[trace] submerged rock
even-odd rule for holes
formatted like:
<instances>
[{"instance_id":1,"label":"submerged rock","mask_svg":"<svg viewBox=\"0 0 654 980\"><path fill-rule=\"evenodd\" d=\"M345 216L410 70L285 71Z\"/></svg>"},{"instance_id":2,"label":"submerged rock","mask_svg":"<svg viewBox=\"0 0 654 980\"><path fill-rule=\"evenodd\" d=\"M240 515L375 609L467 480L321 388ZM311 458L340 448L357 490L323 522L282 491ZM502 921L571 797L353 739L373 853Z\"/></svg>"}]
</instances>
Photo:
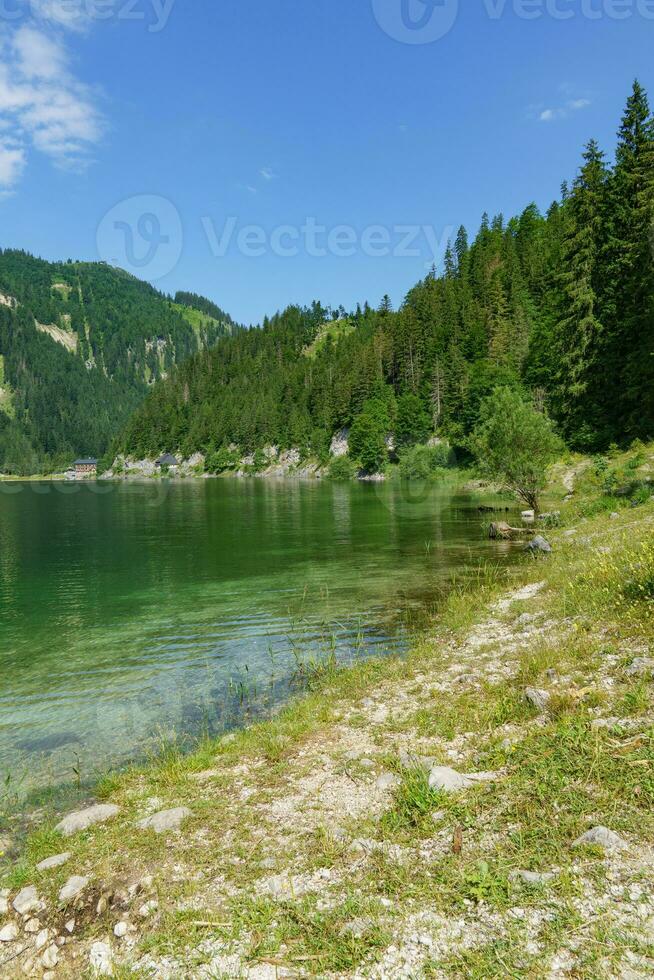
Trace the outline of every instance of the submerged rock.
<instances>
[{"instance_id":1,"label":"submerged rock","mask_svg":"<svg viewBox=\"0 0 654 980\"><path fill-rule=\"evenodd\" d=\"M548 541L542 535L536 535L526 546L526 550L534 554L539 553L546 553L548 554L552 552L552 548Z\"/></svg>"},{"instance_id":2,"label":"submerged rock","mask_svg":"<svg viewBox=\"0 0 654 980\"><path fill-rule=\"evenodd\" d=\"M72 812L65 817L56 825L55 830L59 832L64 836L69 836L82 831L93 825L107 821L117 815L121 809L117 806L112 804L98 804L82 810Z\"/></svg>"}]
</instances>

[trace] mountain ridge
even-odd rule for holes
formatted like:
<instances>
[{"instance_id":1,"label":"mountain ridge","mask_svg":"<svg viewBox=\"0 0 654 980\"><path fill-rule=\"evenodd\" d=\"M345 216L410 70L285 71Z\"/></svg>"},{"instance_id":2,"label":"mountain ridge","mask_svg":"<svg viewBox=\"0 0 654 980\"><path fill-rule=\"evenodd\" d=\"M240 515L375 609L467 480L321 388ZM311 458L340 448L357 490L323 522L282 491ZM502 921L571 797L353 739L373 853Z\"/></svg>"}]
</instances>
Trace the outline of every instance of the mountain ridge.
<instances>
[{"instance_id":1,"label":"mountain ridge","mask_svg":"<svg viewBox=\"0 0 654 980\"><path fill-rule=\"evenodd\" d=\"M77 454L101 456L156 381L164 379L174 366L240 328L218 308L220 319L189 307L177 308L171 299L127 272L100 262L49 262L19 250L0 250L0 355L3 359L3 394L0 400L0 470L20 475L54 470L68 463Z\"/></svg>"}]
</instances>

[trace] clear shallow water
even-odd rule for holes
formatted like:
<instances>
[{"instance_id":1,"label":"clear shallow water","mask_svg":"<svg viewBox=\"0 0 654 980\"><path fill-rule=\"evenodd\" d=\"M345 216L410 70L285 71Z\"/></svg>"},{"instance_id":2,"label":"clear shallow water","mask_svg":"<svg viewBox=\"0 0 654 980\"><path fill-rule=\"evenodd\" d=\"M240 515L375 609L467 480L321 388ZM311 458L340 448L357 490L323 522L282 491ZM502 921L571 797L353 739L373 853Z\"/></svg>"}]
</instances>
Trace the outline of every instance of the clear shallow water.
<instances>
[{"instance_id":1,"label":"clear shallow water","mask_svg":"<svg viewBox=\"0 0 654 980\"><path fill-rule=\"evenodd\" d=\"M10 773L14 792L69 779L79 772L83 779L157 747L163 736L217 732L283 699L299 662L334 654L344 661L376 652L404 650L408 641L407 614L432 608L453 576L472 574L482 560L509 561L517 553L510 544L485 540L476 497L450 488L256 480L213 480L111 485L0 484L0 780Z\"/></svg>"}]
</instances>

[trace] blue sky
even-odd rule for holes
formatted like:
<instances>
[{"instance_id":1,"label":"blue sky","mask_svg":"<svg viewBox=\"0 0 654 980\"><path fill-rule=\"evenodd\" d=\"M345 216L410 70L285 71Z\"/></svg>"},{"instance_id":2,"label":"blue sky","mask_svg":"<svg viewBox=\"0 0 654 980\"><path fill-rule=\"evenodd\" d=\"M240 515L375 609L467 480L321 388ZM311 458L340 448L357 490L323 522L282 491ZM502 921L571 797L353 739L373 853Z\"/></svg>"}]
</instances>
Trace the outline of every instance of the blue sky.
<instances>
[{"instance_id":1,"label":"blue sky","mask_svg":"<svg viewBox=\"0 0 654 980\"><path fill-rule=\"evenodd\" d=\"M593 135L610 152L631 81L638 76L654 98L654 0L384 0L0 0L0 246L23 248L47 258L105 259L122 265L168 292L184 288L208 295L242 322L254 322L291 302L353 305L366 299L375 305L386 291L397 305L461 222L474 233L483 210L513 214L533 200L545 209L565 179L574 177L583 143Z\"/></svg>"}]
</instances>

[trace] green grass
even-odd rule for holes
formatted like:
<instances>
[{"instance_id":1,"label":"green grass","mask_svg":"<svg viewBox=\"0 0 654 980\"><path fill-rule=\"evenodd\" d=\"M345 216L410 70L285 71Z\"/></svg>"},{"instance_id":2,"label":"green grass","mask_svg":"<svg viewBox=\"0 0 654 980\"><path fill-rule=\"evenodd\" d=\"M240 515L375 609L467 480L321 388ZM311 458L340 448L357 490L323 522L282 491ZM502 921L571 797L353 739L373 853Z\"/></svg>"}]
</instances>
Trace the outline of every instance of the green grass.
<instances>
[{"instance_id":1,"label":"green grass","mask_svg":"<svg viewBox=\"0 0 654 980\"><path fill-rule=\"evenodd\" d=\"M221 327L229 331L227 325L204 313L194 308L179 304L171 303L172 308L182 316L193 328L198 335L203 327L210 326L214 326Z\"/></svg>"},{"instance_id":2,"label":"green grass","mask_svg":"<svg viewBox=\"0 0 654 980\"><path fill-rule=\"evenodd\" d=\"M336 343L344 337L353 332L354 327L350 321L346 319L340 319L342 320L330 321L322 325L316 337L311 344L306 347L303 353L307 358L315 358L323 349L329 341Z\"/></svg>"}]
</instances>

